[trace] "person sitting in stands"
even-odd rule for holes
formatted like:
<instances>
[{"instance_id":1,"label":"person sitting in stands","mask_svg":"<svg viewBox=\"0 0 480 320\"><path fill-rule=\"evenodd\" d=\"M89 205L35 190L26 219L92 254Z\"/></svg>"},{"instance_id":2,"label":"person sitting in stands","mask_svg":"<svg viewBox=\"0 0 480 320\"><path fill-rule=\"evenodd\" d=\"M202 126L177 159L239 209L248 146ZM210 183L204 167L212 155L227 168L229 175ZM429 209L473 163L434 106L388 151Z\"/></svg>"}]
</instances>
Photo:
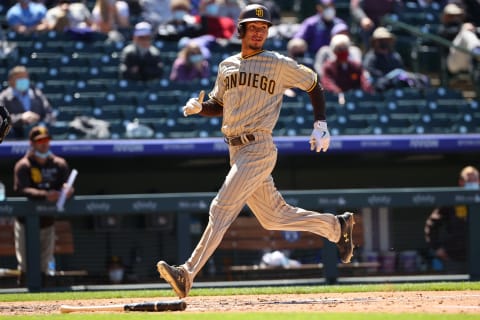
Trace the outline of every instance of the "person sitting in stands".
<instances>
[{"instance_id":1,"label":"person sitting in stands","mask_svg":"<svg viewBox=\"0 0 480 320\"><path fill-rule=\"evenodd\" d=\"M369 80L368 72L364 69L360 63L353 61L349 59L349 53L348 49L350 45L350 39L345 35L339 34L332 38L330 45L336 57L335 60L330 60L325 63L323 67L322 74L321 83L325 90L338 94L352 90L359 89L369 93L373 93L373 88Z\"/></svg>"},{"instance_id":2,"label":"person sitting in stands","mask_svg":"<svg viewBox=\"0 0 480 320\"><path fill-rule=\"evenodd\" d=\"M34 2L29 0L18 0L16 4L9 8L6 14L6 20L10 29L20 34L29 34L37 32L48 31L48 25L45 18L47 9L43 4Z\"/></svg>"},{"instance_id":3,"label":"person sitting in stands","mask_svg":"<svg viewBox=\"0 0 480 320\"><path fill-rule=\"evenodd\" d=\"M319 0L316 6L317 12L314 16L306 18L301 24L299 28L293 37L296 38L303 38L308 44L310 53L313 57L321 47L330 43L331 37L331 31L335 25L342 23L342 24L346 24L344 20L336 16L335 4L333 0Z\"/></svg>"},{"instance_id":4,"label":"person sitting in stands","mask_svg":"<svg viewBox=\"0 0 480 320\"><path fill-rule=\"evenodd\" d=\"M181 82L190 82L196 80L207 79L210 75L210 68L208 62L203 55L201 49L197 43L191 40L179 53L173 65L170 76L170 81Z\"/></svg>"},{"instance_id":5,"label":"person sitting in stands","mask_svg":"<svg viewBox=\"0 0 480 320\"><path fill-rule=\"evenodd\" d=\"M28 71L26 67L21 65L13 67L9 72L8 77L8 82L9 86L0 93L0 103L6 107L10 114L13 129L8 136L18 139L23 139L27 137L25 131L32 126L41 123L51 124L55 121L51 106L48 100L41 90L32 86L31 85Z\"/></svg>"},{"instance_id":6,"label":"person sitting in stands","mask_svg":"<svg viewBox=\"0 0 480 320\"><path fill-rule=\"evenodd\" d=\"M97 0L92 11L92 26L95 31L105 34L112 41L123 41L126 39L122 33L122 30L130 28L130 13L128 4L122 0Z\"/></svg>"},{"instance_id":7,"label":"person sitting in stands","mask_svg":"<svg viewBox=\"0 0 480 320\"><path fill-rule=\"evenodd\" d=\"M357 62L362 64L362 56L363 54L360 48L354 44L352 42L349 31L348 26L344 24L337 24L332 28L331 34L332 38L338 34L344 34L350 38L350 44L348 49L349 53L349 60ZM330 45L329 44L321 47L317 52L315 56L314 63L314 70L318 73L321 78L322 75L322 70L323 66L326 62L330 60L334 60L336 57Z\"/></svg>"},{"instance_id":8,"label":"person sitting in stands","mask_svg":"<svg viewBox=\"0 0 480 320\"><path fill-rule=\"evenodd\" d=\"M79 37L77 38L87 40L93 31L92 26L91 13L85 4L76 0L58 0L57 4L47 11L46 18L48 25L48 29L60 32L66 32Z\"/></svg>"},{"instance_id":9,"label":"person sitting in stands","mask_svg":"<svg viewBox=\"0 0 480 320\"><path fill-rule=\"evenodd\" d=\"M135 25L132 42L121 50L119 71L121 78L139 81L147 81L160 78L163 74L163 64L160 52L151 42L152 34L152 26L147 22L140 22Z\"/></svg>"},{"instance_id":10,"label":"person sitting in stands","mask_svg":"<svg viewBox=\"0 0 480 320\"><path fill-rule=\"evenodd\" d=\"M464 72L471 72L480 60L480 40L477 34L475 25L470 22L465 22L465 11L460 7L453 3L445 5L441 16L442 24L439 33L448 40L451 41L454 46L463 48L468 52L464 52L454 47L447 48L447 59L446 59L448 71L451 74L456 74Z\"/></svg>"},{"instance_id":11,"label":"person sitting in stands","mask_svg":"<svg viewBox=\"0 0 480 320\"><path fill-rule=\"evenodd\" d=\"M378 27L373 33L371 39L371 47L364 56L363 65L365 69L369 72L372 78L372 82L377 92L381 92L392 88L403 87L413 87L420 88L429 86L429 81L427 77L419 73L413 73L406 70L400 53L395 50L394 46L395 40L395 36L384 27Z\"/></svg>"},{"instance_id":12,"label":"person sitting in stands","mask_svg":"<svg viewBox=\"0 0 480 320\"><path fill-rule=\"evenodd\" d=\"M159 25L156 37L163 40L177 41L184 37L194 38L203 34L202 26L191 13L191 3L187 0L172 0L170 4L170 9L173 17L166 22Z\"/></svg>"}]
</instances>

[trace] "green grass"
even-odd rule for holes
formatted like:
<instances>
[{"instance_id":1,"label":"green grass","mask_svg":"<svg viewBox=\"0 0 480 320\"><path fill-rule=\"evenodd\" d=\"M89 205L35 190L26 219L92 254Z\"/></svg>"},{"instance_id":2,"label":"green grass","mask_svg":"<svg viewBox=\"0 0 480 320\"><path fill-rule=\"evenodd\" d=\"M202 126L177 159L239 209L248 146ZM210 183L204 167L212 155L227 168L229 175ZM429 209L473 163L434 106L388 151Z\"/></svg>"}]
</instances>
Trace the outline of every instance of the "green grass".
<instances>
[{"instance_id":1,"label":"green grass","mask_svg":"<svg viewBox=\"0 0 480 320\"><path fill-rule=\"evenodd\" d=\"M413 283L391 284L372 284L350 285L326 285L304 286L264 287L232 288L193 288L189 295L192 296L213 296L244 295L273 294L297 294L320 293L364 292L406 291L418 291L422 290L433 291L476 290L480 290L480 282L433 282L431 283ZM135 290L113 291L78 291L56 292L0 294L0 301L39 301L80 299L148 298L173 297L173 292L169 289L161 290Z\"/></svg>"},{"instance_id":2,"label":"green grass","mask_svg":"<svg viewBox=\"0 0 480 320\"><path fill-rule=\"evenodd\" d=\"M242 319L265 320L282 320L311 319L334 320L387 320L392 319L421 320L468 320L475 319L480 320L480 314L408 314L346 313L326 313L314 312L284 313L264 312L236 313L197 313L193 314L177 312L149 313L118 313L114 314L102 313L93 314L88 313L61 314L26 316L0 316L0 319L31 320L56 319L72 319L99 320L108 319L123 320L158 319L167 320L171 319L230 320ZM266 294L296 294L319 293L364 292L422 291L480 290L480 282L437 282L433 283L387 284L337 285L270 287L238 288L216 288L212 289L194 288L191 292L190 296L198 296ZM166 297L173 298L172 290L129 290L127 291L104 291L60 292L0 294L0 301L7 302L12 301L42 301L82 299L145 298L157 298Z\"/></svg>"}]
</instances>

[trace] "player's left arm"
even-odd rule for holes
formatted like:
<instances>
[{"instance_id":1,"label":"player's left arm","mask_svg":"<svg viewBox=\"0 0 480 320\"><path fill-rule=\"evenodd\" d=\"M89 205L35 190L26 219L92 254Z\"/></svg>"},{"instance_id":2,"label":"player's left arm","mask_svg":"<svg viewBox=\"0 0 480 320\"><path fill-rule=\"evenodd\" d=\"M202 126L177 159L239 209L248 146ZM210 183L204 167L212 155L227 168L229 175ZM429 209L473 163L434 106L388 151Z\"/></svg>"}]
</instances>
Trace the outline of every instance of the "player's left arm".
<instances>
[{"instance_id":1,"label":"player's left arm","mask_svg":"<svg viewBox=\"0 0 480 320\"><path fill-rule=\"evenodd\" d=\"M310 140L311 150L316 150L316 152L324 151L325 153L328 149L330 144L330 136L327 125L326 116L326 106L324 93L322 88L317 81L316 81L313 87L307 92L311 101L313 108L314 116L314 120L313 129Z\"/></svg>"},{"instance_id":2,"label":"player's left arm","mask_svg":"<svg viewBox=\"0 0 480 320\"><path fill-rule=\"evenodd\" d=\"M283 58L283 68L287 69L283 73L285 80L284 84L286 87L295 86L307 92L311 101L314 111L314 119L313 130L310 139L311 150L315 150L317 152L328 150L330 142L330 135L327 127L326 116L326 104L323 89L320 85L318 79L318 74L308 67L298 63L292 59L288 58Z\"/></svg>"}]
</instances>

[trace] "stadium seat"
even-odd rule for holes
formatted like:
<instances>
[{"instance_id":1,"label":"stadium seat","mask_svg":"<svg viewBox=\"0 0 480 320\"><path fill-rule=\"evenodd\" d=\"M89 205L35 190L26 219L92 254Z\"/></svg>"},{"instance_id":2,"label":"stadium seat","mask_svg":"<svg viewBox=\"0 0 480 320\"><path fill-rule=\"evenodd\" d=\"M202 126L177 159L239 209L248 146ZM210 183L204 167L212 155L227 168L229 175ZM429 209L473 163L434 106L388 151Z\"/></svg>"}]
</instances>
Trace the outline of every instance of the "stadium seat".
<instances>
[{"instance_id":1,"label":"stadium seat","mask_svg":"<svg viewBox=\"0 0 480 320\"><path fill-rule=\"evenodd\" d=\"M57 115L56 117L57 121L71 121L77 116L93 116L93 107L89 106L70 106L60 105L55 108L57 111Z\"/></svg>"},{"instance_id":2,"label":"stadium seat","mask_svg":"<svg viewBox=\"0 0 480 320\"><path fill-rule=\"evenodd\" d=\"M388 102L386 114L388 114L390 118L395 119L407 119L411 121L417 121L421 118L422 112L427 109L427 104L426 100L422 99L407 99L403 100L399 99L400 100L392 101Z\"/></svg>"},{"instance_id":3,"label":"stadium seat","mask_svg":"<svg viewBox=\"0 0 480 320\"><path fill-rule=\"evenodd\" d=\"M386 116L388 117L381 117L381 119L376 125L374 130L375 134L391 134L395 135L400 134L414 134L416 131L416 127L410 119L406 118L395 118Z\"/></svg>"},{"instance_id":4,"label":"stadium seat","mask_svg":"<svg viewBox=\"0 0 480 320\"><path fill-rule=\"evenodd\" d=\"M339 121L339 134L344 135L366 135L373 134L373 127L370 123L370 122L364 119L348 119L348 121L343 125Z\"/></svg>"},{"instance_id":5,"label":"stadium seat","mask_svg":"<svg viewBox=\"0 0 480 320\"><path fill-rule=\"evenodd\" d=\"M458 133L458 123L456 123L452 120L448 118L441 118L433 117L426 115L423 116L420 124L424 129L424 133L437 134L447 134Z\"/></svg>"}]
</instances>

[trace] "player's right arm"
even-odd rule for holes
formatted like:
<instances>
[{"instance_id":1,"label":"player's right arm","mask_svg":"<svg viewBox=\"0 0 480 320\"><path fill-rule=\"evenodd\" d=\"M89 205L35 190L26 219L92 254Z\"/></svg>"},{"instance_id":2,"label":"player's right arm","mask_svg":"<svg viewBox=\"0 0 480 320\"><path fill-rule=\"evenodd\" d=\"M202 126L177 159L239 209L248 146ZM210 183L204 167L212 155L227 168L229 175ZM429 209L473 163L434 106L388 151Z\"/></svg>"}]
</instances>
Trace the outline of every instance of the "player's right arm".
<instances>
[{"instance_id":1,"label":"player's right arm","mask_svg":"<svg viewBox=\"0 0 480 320\"><path fill-rule=\"evenodd\" d=\"M203 90L200 93L198 98L193 98L189 99L187 103L183 108L184 116L188 116L194 114L199 114L203 116L216 117L223 116L223 101L221 101L216 97L221 97L224 91L223 80L223 71L225 67L224 62L220 62L219 68L216 81L214 87L212 91L209 95L209 99L204 102L203 99L205 94Z\"/></svg>"},{"instance_id":2,"label":"player's right arm","mask_svg":"<svg viewBox=\"0 0 480 320\"><path fill-rule=\"evenodd\" d=\"M183 108L184 117L195 114L199 114L203 116L207 116L214 117L223 115L223 108L219 102L212 98L204 102L203 101L204 93L203 89L200 93L198 98L193 98L189 99L187 103Z\"/></svg>"}]
</instances>

